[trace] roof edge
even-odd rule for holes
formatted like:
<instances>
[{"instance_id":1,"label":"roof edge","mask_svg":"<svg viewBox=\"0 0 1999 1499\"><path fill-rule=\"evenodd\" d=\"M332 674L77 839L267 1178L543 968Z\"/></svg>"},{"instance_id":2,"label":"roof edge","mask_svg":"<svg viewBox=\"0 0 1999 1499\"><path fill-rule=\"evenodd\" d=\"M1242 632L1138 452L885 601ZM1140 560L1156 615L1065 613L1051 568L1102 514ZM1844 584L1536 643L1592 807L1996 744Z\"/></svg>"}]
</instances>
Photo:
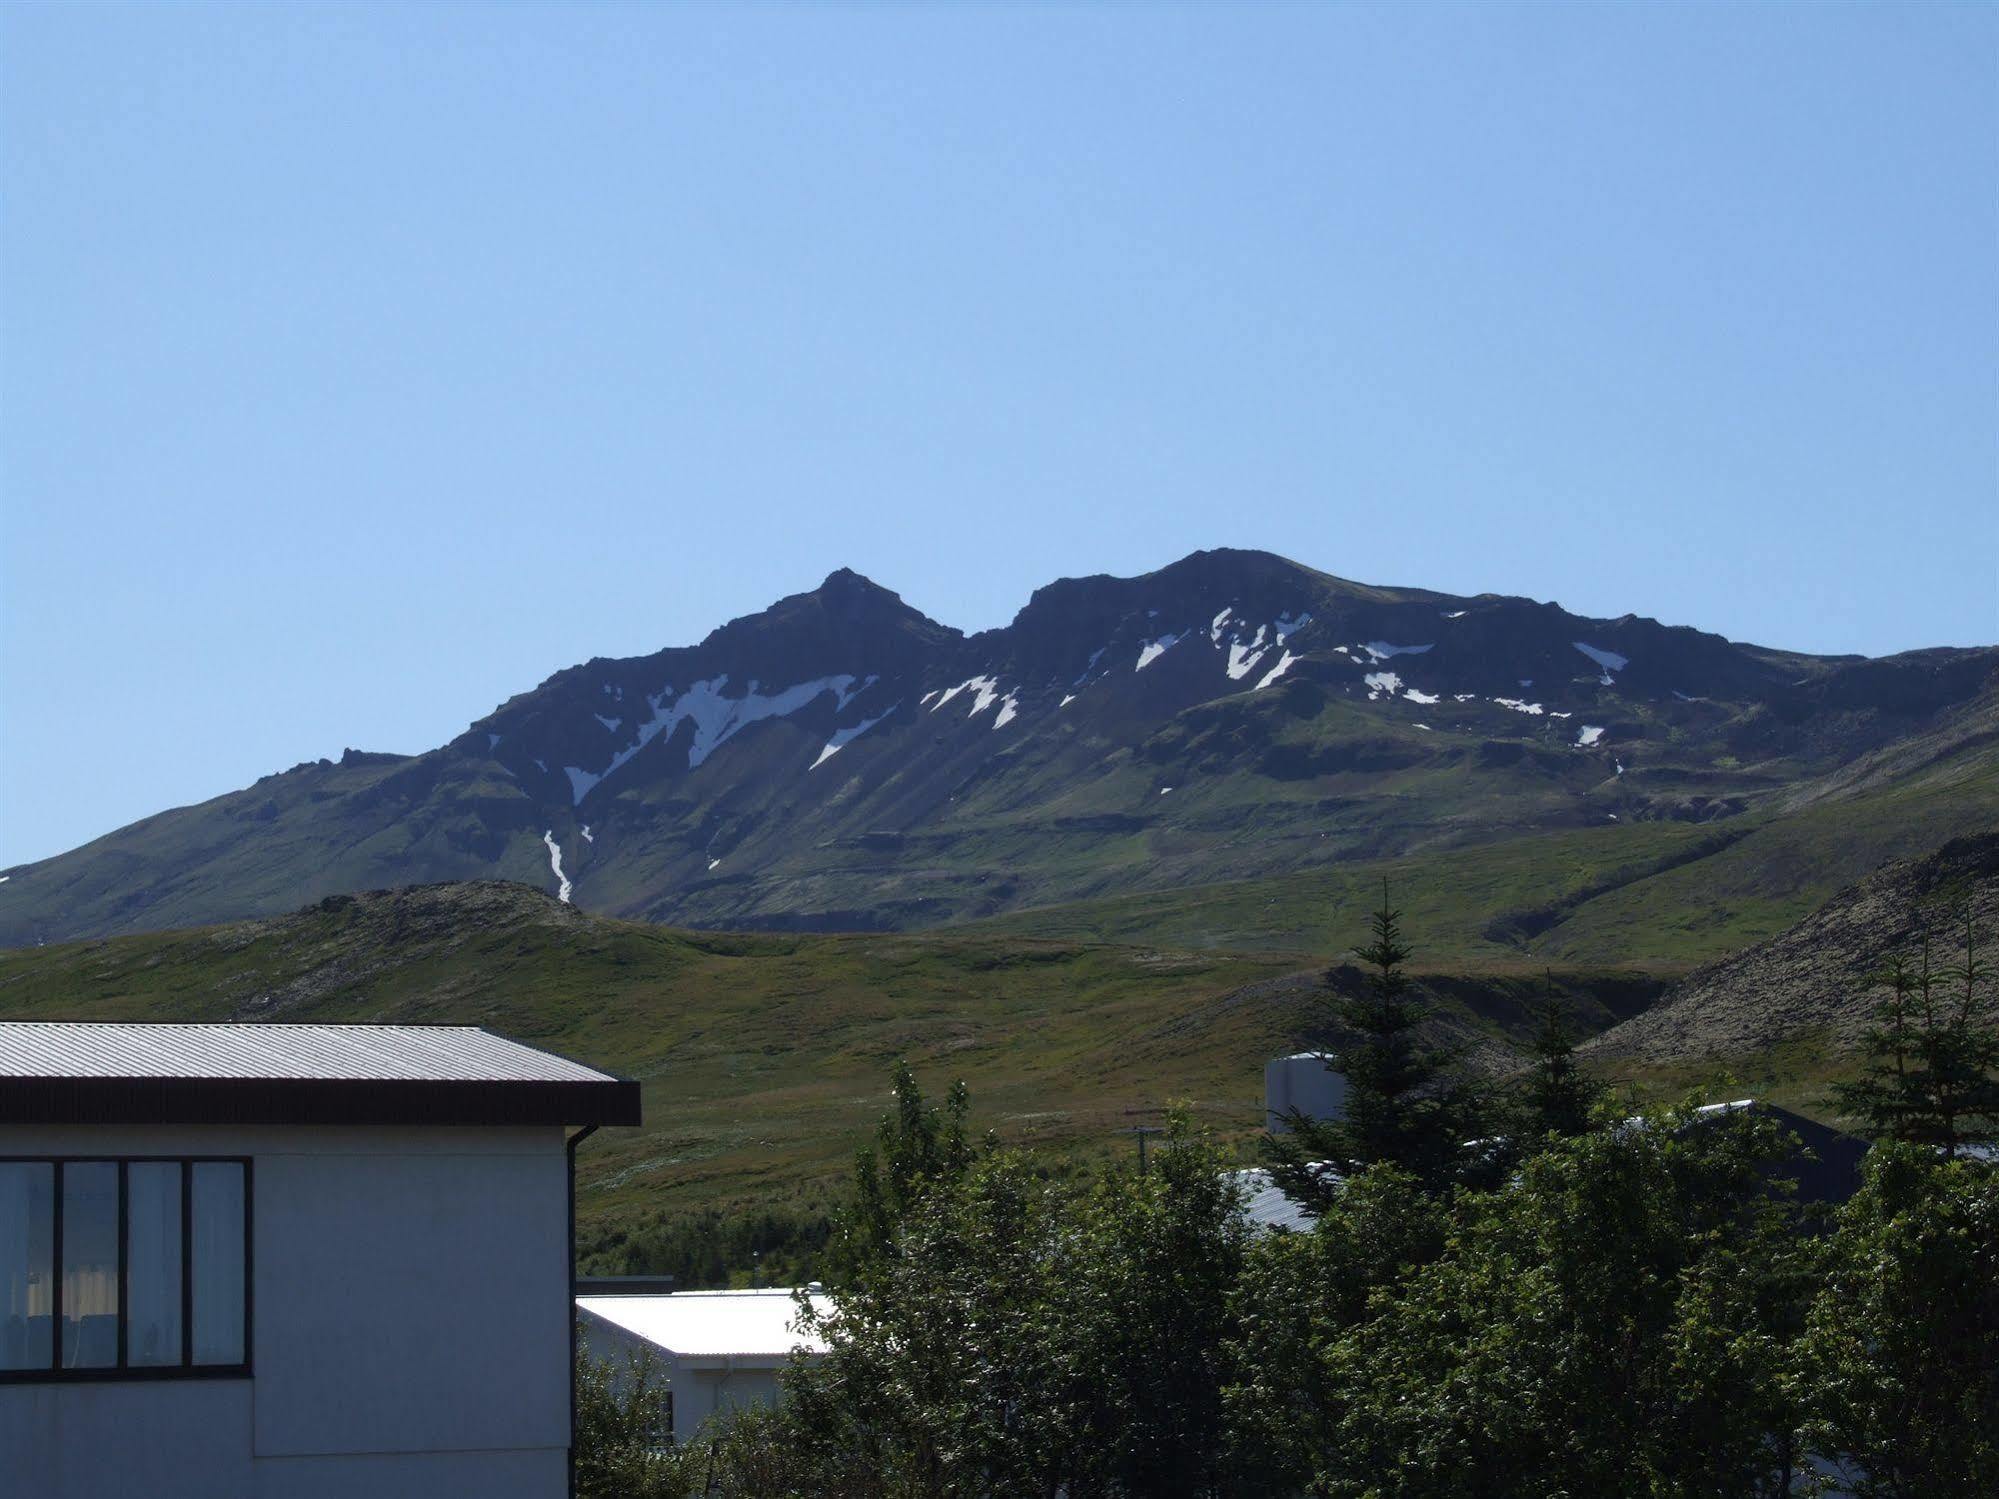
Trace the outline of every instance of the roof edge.
<instances>
[{"instance_id":1,"label":"roof edge","mask_svg":"<svg viewBox=\"0 0 1999 1499\"><path fill-rule=\"evenodd\" d=\"M639 1083L626 1081L333 1079L0 1077L0 1124L227 1125L637 1125L642 1121Z\"/></svg>"}]
</instances>

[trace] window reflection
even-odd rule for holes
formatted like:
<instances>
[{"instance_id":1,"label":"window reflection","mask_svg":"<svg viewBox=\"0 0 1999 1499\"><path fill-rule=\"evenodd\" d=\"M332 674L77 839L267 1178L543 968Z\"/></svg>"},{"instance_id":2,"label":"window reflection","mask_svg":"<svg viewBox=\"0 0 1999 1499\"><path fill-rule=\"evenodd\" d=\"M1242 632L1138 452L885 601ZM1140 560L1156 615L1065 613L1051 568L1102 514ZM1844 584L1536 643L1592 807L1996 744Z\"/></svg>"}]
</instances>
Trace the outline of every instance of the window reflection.
<instances>
[{"instance_id":1,"label":"window reflection","mask_svg":"<svg viewBox=\"0 0 1999 1499\"><path fill-rule=\"evenodd\" d=\"M180 1162L134 1162L128 1166L127 1295L127 1363L132 1367L176 1366L183 1362L181 1209L183 1168Z\"/></svg>"},{"instance_id":2,"label":"window reflection","mask_svg":"<svg viewBox=\"0 0 1999 1499\"><path fill-rule=\"evenodd\" d=\"M245 1362L244 1333L245 1294L244 1171L238 1162L200 1162L193 1167L192 1228L193 1362L198 1365L237 1365Z\"/></svg>"},{"instance_id":3,"label":"window reflection","mask_svg":"<svg viewBox=\"0 0 1999 1499\"><path fill-rule=\"evenodd\" d=\"M68 1368L110 1368L118 1365L118 1168L116 1162L72 1162L65 1165L62 1184L62 1273L61 1306L62 1367Z\"/></svg>"},{"instance_id":4,"label":"window reflection","mask_svg":"<svg viewBox=\"0 0 1999 1499\"><path fill-rule=\"evenodd\" d=\"M46 1162L0 1162L0 1370L47 1369L54 1361L53 1324L54 1166Z\"/></svg>"}]
</instances>

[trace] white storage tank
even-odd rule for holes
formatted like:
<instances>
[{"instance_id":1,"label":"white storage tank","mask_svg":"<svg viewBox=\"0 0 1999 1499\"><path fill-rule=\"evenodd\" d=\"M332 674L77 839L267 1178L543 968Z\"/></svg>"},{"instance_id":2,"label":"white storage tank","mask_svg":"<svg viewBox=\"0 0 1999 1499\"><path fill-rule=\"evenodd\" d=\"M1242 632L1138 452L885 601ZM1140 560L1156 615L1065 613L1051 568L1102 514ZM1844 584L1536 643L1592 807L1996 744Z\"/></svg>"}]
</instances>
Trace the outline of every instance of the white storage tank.
<instances>
[{"instance_id":1,"label":"white storage tank","mask_svg":"<svg viewBox=\"0 0 1999 1499\"><path fill-rule=\"evenodd\" d=\"M1334 1068L1324 1053L1307 1052L1274 1059L1265 1064L1266 1128L1279 1133L1287 1131L1286 1116L1295 1111L1315 1120L1341 1120L1345 1117L1348 1086L1345 1076Z\"/></svg>"}]
</instances>

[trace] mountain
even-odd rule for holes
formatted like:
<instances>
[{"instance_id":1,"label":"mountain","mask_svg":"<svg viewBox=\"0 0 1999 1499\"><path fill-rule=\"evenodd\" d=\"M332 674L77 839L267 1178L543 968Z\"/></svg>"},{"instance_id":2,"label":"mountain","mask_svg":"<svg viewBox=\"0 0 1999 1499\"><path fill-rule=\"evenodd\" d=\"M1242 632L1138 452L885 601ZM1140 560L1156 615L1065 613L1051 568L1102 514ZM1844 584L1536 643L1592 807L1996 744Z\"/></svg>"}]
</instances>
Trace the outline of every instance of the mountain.
<instances>
[{"instance_id":1,"label":"mountain","mask_svg":"<svg viewBox=\"0 0 1999 1499\"><path fill-rule=\"evenodd\" d=\"M1963 962L1966 916L1984 943L1999 929L1999 832L1988 831L1954 839L1925 857L1891 862L1838 893L1801 922L1768 940L1691 972L1663 1002L1596 1037L1585 1050L1606 1064L1688 1064L1762 1056L1784 1047L1803 1048L1819 1059L1852 1056L1883 992L1875 980L1890 954L1914 957L1927 930L1938 971ZM1953 997L1961 990L1945 981Z\"/></svg>"},{"instance_id":2,"label":"mountain","mask_svg":"<svg viewBox=\"0 0 1999 1499\"><path fill-rule=\"evenodd\" d=\"M271 915L344 891L494 877L534 883L593 911L694 927L909 930L1063 902L1331 869L1352 861L1482 845L1563 830L1686 824L1745 829L1951 771L1983 775L1999 758L1999 649L1938 649L1879 659L1820 657L1750 646L1644 618L1590 619L1529 599L1359 585L1260 552L1209 550L1142 577L1066 579L1038 590L1008 627L965 636L850 570L715 631L697 645L576 666L511 699L447 744L417 756L350 752L270 776L241 791L148 818L58 857L0 872L0 944L17 945Z\"/></svg>"}]
</instances>

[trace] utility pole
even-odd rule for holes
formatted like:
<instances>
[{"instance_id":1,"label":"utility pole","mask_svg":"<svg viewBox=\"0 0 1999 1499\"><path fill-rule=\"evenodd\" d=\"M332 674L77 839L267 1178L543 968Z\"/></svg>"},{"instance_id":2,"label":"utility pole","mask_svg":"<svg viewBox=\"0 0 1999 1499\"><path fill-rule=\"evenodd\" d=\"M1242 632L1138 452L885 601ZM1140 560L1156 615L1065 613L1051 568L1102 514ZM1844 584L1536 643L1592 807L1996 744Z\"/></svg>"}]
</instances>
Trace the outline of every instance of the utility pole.
<instances>
[{"instance_id":1,"label":"utility pole","mask_svg":"<svg viewBox=\"0 0 1999 1499\"><path fill-rule=\"evenodd\" d=\"M1140 1172L1143 1176L1148 1171L1147 1142L1148 1137L1164 1133L1162 1126L1136 1125L1120 1132L1132 1134L1137 1138ZM1162 1115L1166 1110L1159 1108L1143 1108L1139 1109L1127 1109L1123 1112L1128 1117L1142 1115Z\"/></svg>"},{"instance_id":2,"label":"utility pole","mask_svg":"<svg viewBox=\"0 0 1999 1499\"><path fill-rule=\"evenodd\" d=\"M1136 1126L1124 1131L1137 1137L1139 1156L1140 1174L1144 1175L1148 1171L1146 1137L1163 1133L1163 1128L1155 1126Z\"/></svg>"}]
</instances>

